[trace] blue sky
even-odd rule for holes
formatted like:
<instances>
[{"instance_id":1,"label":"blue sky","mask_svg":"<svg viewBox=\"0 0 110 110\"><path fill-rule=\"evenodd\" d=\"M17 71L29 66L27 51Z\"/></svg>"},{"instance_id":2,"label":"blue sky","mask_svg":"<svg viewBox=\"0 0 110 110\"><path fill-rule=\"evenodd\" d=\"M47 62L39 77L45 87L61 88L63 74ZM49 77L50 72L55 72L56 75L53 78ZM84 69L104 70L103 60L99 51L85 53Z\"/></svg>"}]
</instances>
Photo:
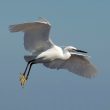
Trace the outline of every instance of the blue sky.
<instances>
[{"instance_id":1,"label":"blue sky","mask_svg":"<svg viewBox=\"0 0 110 110\"><path fill-rule=\"evenodd\" d=\"M55 1L49 0L24 0L18 1L12 0L8 1L4 0L0 0L0 48L1 52L0 56L0 109L5 110L31 110L35 109L42 110L88 110L106 110L110 109L110 72L109 74L110 68L110 63L109 59L110 53L110 7L110 1L108 0L62 0L53 0ZM34 21L40 16L45 18L49 20L52 24L51 35L54 42L59 45L72 45L86 51L92 56L91 59L98 69L98 74L95 78L89 79L84 78L71 73L65 70L53 70L46 68L41 65L34 65L31 72L26 88L22 89L19 83L19 73L23 72L26 64L23 58L24 55L29 53L24 50L23 43L23 33L15 33L13 34L8 31L8 26L12 24Z\"/></svg>"}]
</instances>

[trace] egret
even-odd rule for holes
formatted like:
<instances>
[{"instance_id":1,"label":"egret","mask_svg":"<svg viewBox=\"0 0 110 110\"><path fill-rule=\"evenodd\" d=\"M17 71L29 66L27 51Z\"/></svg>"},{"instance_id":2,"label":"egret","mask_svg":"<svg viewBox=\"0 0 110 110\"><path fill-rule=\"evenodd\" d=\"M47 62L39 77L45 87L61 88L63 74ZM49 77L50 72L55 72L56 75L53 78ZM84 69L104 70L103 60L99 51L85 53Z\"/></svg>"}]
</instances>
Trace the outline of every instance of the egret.
<instances>
[{"instance_id":1,"label":"egret","mask_svg":"<svg viewBox=\"0 0 110 110\"><path fill-rule=\"evenodd\" d=\"M24 32L24 48L28 51L29 51L31 55L28 55L24 56L24 58L27 63L26 67L23 73L21 74L20 79L21 86L23 86L27 83L26 82L28 79L32 65L35 64L41 63L45 66L52 69L58 69L56 70L62 69L66 69L73 73L89 78L90 78L96 74L96 67L91 62L89 59L89 56L85 53L88 53L72 46L67 46L63 47L63 48L54 44L49 36L49 33L51 28L51 24L47 20L42 18L43 19L38 19L37 21L25 23L17 24L9 26L10 32Z\"/></svg>"}]
</instances>

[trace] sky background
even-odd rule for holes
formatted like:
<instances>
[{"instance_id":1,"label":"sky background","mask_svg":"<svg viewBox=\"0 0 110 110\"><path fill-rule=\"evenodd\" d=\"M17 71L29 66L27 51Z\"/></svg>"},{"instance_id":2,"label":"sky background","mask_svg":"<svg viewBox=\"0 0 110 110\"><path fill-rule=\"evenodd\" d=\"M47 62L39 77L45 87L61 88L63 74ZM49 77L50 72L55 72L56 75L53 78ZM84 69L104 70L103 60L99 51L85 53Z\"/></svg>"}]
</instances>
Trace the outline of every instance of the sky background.
<instances>
[{"instance_id":1,"label":"sky background","mask_svg":"<svg viewBox=\"0 0 110 110\"><path fill-rule=\"evenodd\" d=\"M19 1L11 0L0 0L0 61L0 110L109 110L110 108L110 48L110 0L17 0ZM83 50L87 51L91 57L92 62L96 65L98 70L98 74L95 78L89 79L84 78L71 73L65 70L52 70L45 67L41 65L34 65L31 71L29 79L25 88L21 88L19 81L19 76L24 70L26 63L23 58L24 54L29 54L25 50L23 46L23 33L10 33L8 29L9 25L18 23L34 21L39 17L43 17L49 20L52 25L50 36L52 36L52 40L58 45L72 45Z\"/></svg>"}]
</instances>

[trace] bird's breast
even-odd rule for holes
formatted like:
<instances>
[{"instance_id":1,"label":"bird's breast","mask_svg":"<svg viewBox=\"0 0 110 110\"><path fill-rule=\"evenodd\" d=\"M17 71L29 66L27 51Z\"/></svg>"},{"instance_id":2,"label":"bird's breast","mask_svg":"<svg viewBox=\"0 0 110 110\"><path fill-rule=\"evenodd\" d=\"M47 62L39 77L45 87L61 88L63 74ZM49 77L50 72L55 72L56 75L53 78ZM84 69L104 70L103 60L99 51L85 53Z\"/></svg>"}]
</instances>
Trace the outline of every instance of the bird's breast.
<instances>
[{"instance_id":1,"label":"bird's breast","mask_svg":"<svg viewBox=\"0 0 110 110\"><path fill-rule=\"evenodd\" d=\"M42 58L41 57L45 59L43 60L50 60L61 59L63 57L63 53L61 49L59 47L55 46L45 51L38 55L38 58Z\"/></svg>"}]
</instances>

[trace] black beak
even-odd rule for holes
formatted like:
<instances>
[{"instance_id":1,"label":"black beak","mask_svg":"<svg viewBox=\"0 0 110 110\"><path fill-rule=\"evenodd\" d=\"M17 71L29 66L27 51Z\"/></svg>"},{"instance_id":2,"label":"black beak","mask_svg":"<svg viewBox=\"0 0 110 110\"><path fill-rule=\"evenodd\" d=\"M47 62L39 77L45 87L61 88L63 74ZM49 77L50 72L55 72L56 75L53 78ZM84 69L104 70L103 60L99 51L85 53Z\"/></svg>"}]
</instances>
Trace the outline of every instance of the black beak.
<instances>
[{"instance_id":1,"label":"black beak","mask_svg":"<svg viewBox=\"0 0 110 110\"><path fill-rule=\"evenodd\" d=\"M88 53L88 52L77 49L76 51L79 52L84 53Z\"/></svg>"}]
</instances>

